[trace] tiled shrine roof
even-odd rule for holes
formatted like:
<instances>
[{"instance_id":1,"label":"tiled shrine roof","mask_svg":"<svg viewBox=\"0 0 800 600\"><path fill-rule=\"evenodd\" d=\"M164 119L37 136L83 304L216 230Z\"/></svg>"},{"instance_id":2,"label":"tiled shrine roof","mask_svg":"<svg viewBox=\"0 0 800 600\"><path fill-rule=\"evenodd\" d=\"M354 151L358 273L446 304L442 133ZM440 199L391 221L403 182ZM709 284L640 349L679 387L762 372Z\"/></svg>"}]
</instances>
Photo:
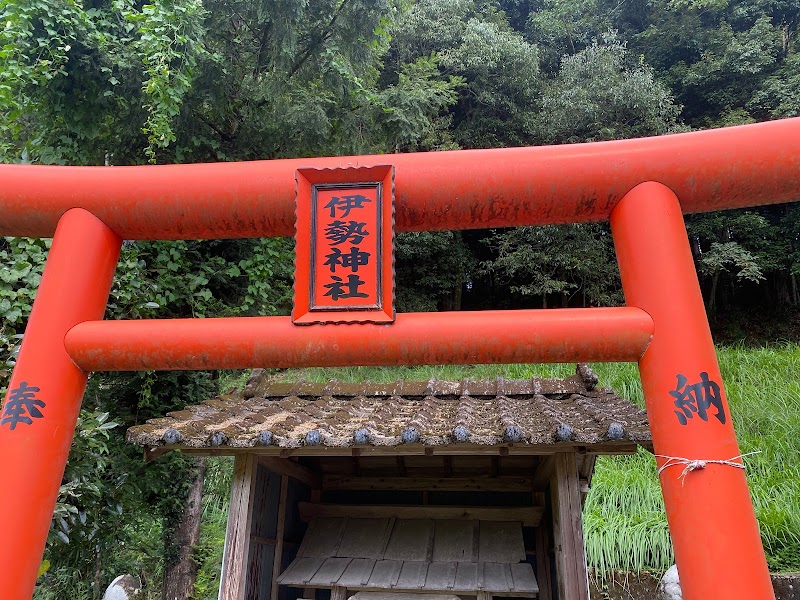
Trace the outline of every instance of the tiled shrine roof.
<instances>
[{"instance_id":1,"label":"tiled shrine roof","mask_svg":"<svg viewBox=\"0 0 800 600\"><path fill-rule=\"evenodd\" d=\"M344 383L272 382L266 373L257 369L242 392L226 394L129 429L128 441L151 448L234 449L256 448L347 447L420 445L427 446L466 444L481 446L579 445L583 446L638 443L649 447L650 435L645 412L607 388L596 388L597 377L584 365L579 365L577 375L564 379L487 380L438 381L379 383Z\"/></svg>"}]
</instances>

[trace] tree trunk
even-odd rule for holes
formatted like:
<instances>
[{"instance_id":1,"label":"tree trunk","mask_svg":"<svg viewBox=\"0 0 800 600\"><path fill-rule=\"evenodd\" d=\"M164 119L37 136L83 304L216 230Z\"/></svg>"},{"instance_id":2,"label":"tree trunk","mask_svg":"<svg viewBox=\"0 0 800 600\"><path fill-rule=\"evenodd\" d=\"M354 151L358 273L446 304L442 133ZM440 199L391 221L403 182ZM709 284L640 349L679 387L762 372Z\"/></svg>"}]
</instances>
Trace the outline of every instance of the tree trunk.
<instances>
[{"instance_id":1,"label":"tree trunk","mask_svg":"<svg viewBox=\"0 0 800 600\"><path fill-rule=\"evenodd\" d=\"M102 583L102 565L101 554L99 546L96 546L95 561L95 569L93 585L93 598L96 600L100 600L103 591L101 587Z\"/></svg>"},{"instance_id":2,"label":"tree trunk","mask_svg":"<svg viewBox=\"0 0 800 600\"><path fill-rule=\"evenodd\" d=\"M206 468L206 458L198 459L196 469L187 496L181 520L175 531L174 547L177 548L177 559L171 564L167 565L164 580L164 600L190 600L194 592L194 586L196 579L198 566L193 557L193 552L199 541L201 513L201 504L203 484Z\"/></svg>"},{"instance_id":3,"label":"tree trunk","mask_svg":"<svg viewBox=\"0 0 800 600\"><path fill-rule=\"evenodd\" d=\"M720 274L719 272L715 272L712 278L712 284L711 289L709 294L708 307L708 312L711 317L715 314L716 306L716 295Z\"/></svg>"},{"instance_id":4,"label":"tree trunk","mask_svg":"<svg viewBox=\"0 0 800 600\"><path fill-rule=\"evenodd\" d=\"M452 299L452 310L460 311L462 306L462 299L463 289L466 282L466 274L465 269L461 265L461 276L458 280L453 290ZM453 231L455 245L461 246L462 248L466 245L463 238L463 232L459 231Z\"/></svg>"},{"instance_id":5,"label":"tree trunk","mask_svg":"<svg viewBox=\"0 0 800 600\"><path fill-rule=\"evenodd\" d=\"M457 284L453 291L453 295L452 300L453 310L460 311L462 304L463 284Z\"/></svg>"}]
</instances>

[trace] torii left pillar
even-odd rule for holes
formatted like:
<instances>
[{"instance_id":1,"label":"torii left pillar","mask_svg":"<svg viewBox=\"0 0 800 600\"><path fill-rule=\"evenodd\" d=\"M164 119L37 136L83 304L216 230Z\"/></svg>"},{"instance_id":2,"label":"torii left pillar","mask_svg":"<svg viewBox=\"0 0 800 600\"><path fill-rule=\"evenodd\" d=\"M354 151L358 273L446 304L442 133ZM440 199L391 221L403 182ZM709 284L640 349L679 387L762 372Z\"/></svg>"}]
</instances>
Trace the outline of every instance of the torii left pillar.
<instances>
[{"instance_id":1,"label":"torii left pillar","mask_svg":"<svg viewBox=\"0 0 800 600\"><path fill-rule=\"evenodd\" d=\"M0 597L4 600L31 600L88 375L74 364L64 348L64 337L68 330L82 321L102 319L121 246L120 237L87 210L76 208L66 211L59 221L0 418L0 483L4 491L0 498Z\"/></svg>"}]
</instances>

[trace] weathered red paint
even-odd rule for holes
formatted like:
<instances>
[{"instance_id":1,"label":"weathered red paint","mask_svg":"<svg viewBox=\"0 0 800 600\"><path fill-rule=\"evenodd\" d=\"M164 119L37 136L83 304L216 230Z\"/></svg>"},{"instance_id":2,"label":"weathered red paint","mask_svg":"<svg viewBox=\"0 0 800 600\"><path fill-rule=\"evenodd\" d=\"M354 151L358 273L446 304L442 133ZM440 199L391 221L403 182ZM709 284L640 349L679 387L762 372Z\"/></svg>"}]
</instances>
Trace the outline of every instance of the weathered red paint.
<instances>
[{"instance_id":1,"label":"weathered red paint","mask_svg":"<svg viewBox=\"0 0 800 600\"><path fill-rule=\"evenodd\" d=\"M260 367L274 368L316 366L452 364L603 361L637 361L646 349L652 333L652 320L644 311L634 308L610 308L398 314L395 324L322 325L311 327L295 327L288 317L272 317L84 322L73 328L66 336L65 343L68 353L81 368L90 371L229 369Z\"/></svg>"},{"instance_id":2,"label":"weathered red paint","mask_svg":"<svg viewBox=\"0 0 800 600\"><path fill-rule=\"evenodd\" d=\"M12 431L0 423L0 514L5 516L0 554L0 598L14 600L30 598L86 377L85 370L125 370L411 364L598 361L639 361L656 451L685 459L733 459L738 451L722 387L716 408L728 421L686 409L682 423L670 392L703 376L722 384L680 212L697 212L792 201L800 198L800 118L782 121L664 137L567 146L240 163L107 168L0 165L0 235L56 236L10 388L18 388L23 381L40 388L47 414ZM611 218L628 308L399 315L395 324L295 327L289 317L156 321L100 322L122 237L130 239L174 239L285 236L294 234L295 170L388 164L395 167L397 228L401 230L458 229L588 221ZM743 471L712 463L680 480L680 467L664 470L661 479L685 598L774 598Z\"/></svg>"},{"instance_id":3,"label":"weathered red paint","mask_svg":"<svg viewBox=\"0 0 800 600\"><path fill-rule=\"evenodd\" d=\"M610 217L627 305L646 310L655 322L655 338L639 363L655 453L690 460L740 460L738 447L679 203L674 193L660 183L640 184L625 196ZM660 476L665 505L684 598L688 600L723 599L773 599L774 595L744 470L735 467L710 463L705 467L682 475L685 465L668 467ZM689 418L679 419L680 409L670 391L684 391L677 374L687 377L686 383L695 383L704 373L720 387L719 396L723 411L719 417L717 407L711 407L703 420L701 411L688 411ZM659 458L659 466L667 461Z\"/></svg>"},{"instance_id":4,"label":"weathered red paint","mask_svg":"<svg viewBox=\"0 0 800 600\"><path fill-rule=\"evenodd\" d=\"M0 165L0 235L51 236L59 216L71 207L83 207L99 217L125 239L186 239L291 236L294 232L295 169L324 168L394 164L396 171L396 221L398 230L447 230L606 220L618 201L640 182L654 180L669 186L678 196L684 213L779 203L800 199L800 118L653 138L561 146L231 163L124 167L81 167Z\"/></svg>"},{"instance_id":5,"label":"weathered red paint","mask_svg":"<svg viewBox=\"0 0 800 600\"><path fill-rule=\"evenodd\" d=\"M40 408L41 418L31 418L31 423L17 423L13 431L8 422L0 426L0 513L2 520L0 532L0 597L4 600L26 600L31 598L88 375L74 364L64 349L63 340L66 331L81 321L102 318L122 241L97 218L82 209L74 209L65 213L59 223L8 390L14 390L23 382L38 389L36 396L46 404Z\"/></svg>"}]
</instances>

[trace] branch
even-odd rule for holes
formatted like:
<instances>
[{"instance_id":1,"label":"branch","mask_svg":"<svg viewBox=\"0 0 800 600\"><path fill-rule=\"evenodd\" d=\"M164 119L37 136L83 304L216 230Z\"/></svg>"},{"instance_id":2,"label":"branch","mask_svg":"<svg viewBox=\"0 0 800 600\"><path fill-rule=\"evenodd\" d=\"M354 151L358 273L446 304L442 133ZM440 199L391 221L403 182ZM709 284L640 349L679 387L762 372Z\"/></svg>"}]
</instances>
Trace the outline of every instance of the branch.
<instances>
[{"instance_id":1,"label":"branch","mask_svg":"<svg viewBox=\"0 0 800 600\"><path fill-rule=\"evenodd\" d=\"M234 137L230 134L221 129L205 116L201 113L194 109L191 109L193 115L199 120L219 135L222 140L226 142L233 142Z\"/></svg>"},{"instance_id":2,"label":"branch","mask_svg":"<svg viewBox=\"0 0 800 600\"><path fill-rule=\"evenodd\" d=\"M307 61L317 49L329 39L333 34L333 29L339 17L342 13L350 0L343 0L321 34L308 44L299 57L289 70L287 79L293 77ZM261 108L269 102L271 98L267 97L262 99L255 104L254 108L257 110Z\"/></svg>"},{"instance_id":3,"label":"branch","mask_svg":"<svg viewBox=\"0 0 800 600\"><path fill-rule=\"evenodd\" d=\"M263 63L265 58L268 35L270 28L270 22L268 19L264 24L259 45L254 75L258 75L262 71Z\"/></svg>"},{"instance_id":4,"label":"branch","mask_svg":"<svg viewBox=\"0 0 800 600\"><path fill-rule=\"evenodd\" d=\"M323 32L316 40L311 42L302 53L301 57L297 60L288 73L290 79L303 65L310 57L312 53L328 40L331 36L337 20L350 0L343 0Z\"/></svg>"}]
</instances>

